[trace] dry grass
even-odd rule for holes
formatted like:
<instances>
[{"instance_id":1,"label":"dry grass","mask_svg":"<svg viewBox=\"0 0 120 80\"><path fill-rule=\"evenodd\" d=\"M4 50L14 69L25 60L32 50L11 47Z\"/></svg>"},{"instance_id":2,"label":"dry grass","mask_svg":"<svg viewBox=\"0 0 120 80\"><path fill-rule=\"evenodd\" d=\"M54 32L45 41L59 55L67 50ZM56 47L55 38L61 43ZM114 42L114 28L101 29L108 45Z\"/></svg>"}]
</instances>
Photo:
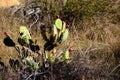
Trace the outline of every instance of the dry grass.
<instances>
[{"instance_id":1,"label":"dry grass","mask_svg":"<svg viewBox=\"0 0 120 80\"><path fill-rule=\"evenodd\" d=\"M82 31L78 31L78 30L74 32L71 32L69 37L68 40L69 41L64 42L62 45L58 46L58 50L59 48L70 47L74 47L74 48L79 50L80 49L86 49L90 44L94 44L95 47L100 47L100 44L108 47L112 47L110 46L113 45L119 42L118 40L120 36L120 35L115 35L117 34L115 33L120 34L119 31L120 33L119 25L114 25L116 24L109 23L108 19L100 17L99 18L95 17L93 23L93 20L90 20L86 21L85 29ZM15 18L8 16L7 13L5 14L4 15L5 11L1 9L1 18L2 24L1 28L2 27L0 31L1 31L0 33L3 34L4 31L8 31L13 38L13 39L18 45L17 40L17 39L19 35L19 26L20 26L19 22L17 22ZM8 48L7 51L5 49L7 48L3 43L2 41L4 37L4 35L1 35L1 39L0 41L1 41L0 45L3 45L0 47L2 51L1 50L0 56L6 57L4 56L9 55L8 52L10 52L10 55L12 56L11 54L13 54L14 50L13 48ZM45 43L40 34L38 33L34 33L32 36L33 40L37 39L37 44L41 46L41 49L43 49L44 43ZM105 52L109 52L107 50L107 48ZM5 59L6 61L6 58L2 58ZM110 50L109 48L108 50Z\"/></svg>"},{"instance_id":2,"label":"dry grass","mask_svg":"<svg viewBox=\"0 0 120 80\"><path fill-rule=\"evenodd\" d=\"M101 50L93 51L92 55L93 54L96 58L96 61L93 61L96 63L102 60L106 62L103 65L103 69L109 72L111 72L109 71L118 64L116 60L116 56L113 55L118 52L115 52L120 50L120 26L119 24L115 24L111 23L111 19L106 15L107 16L92 17L94 18L83 21L84 25L83 26L82 24L83 30L77 30L78 28L77 29L76 27L76 31L71 31L68 40L62 44L58 46L57 45L57 49L62 49L64 50L65 48L72 47L76 50L81 50L85 51L92 43L92 48L102 48ZM17 45L17 39L19 35L19 29L20 23L13 17L10 16L12 15L7 15L10 13L4 10L5 9L0 9L0 18L1 16L0 22L1 26L0 24L0 46L1 44L0 48L1 52L0 53L0 58L1 56L3 60L8 66L8 61L10 57L14 58L15 60L17 57L17 53L14 48L8 47L7 47L3 44L3 40L5 36L4 37L3 32L8 31L15 42ZM41 34L37 33L32 34L32 36L33 41L35 41L35 39L37 39L37 43L41 48L42 52L43 50L44 45L45 41L42 38ZM75 25L74 25L73 23L72 28L73 26L78 27L82 25ZM7 4L7 1L4 5L5 6L11 6ZM13 0L13 4L12 2L11 5L15 4L14 0ZM89 53L86 57L90 57ZM94 67L98 65L96 64L94 64ZM120 55L119 53L116 55ZM17 1L16 4L18 4ZM4 1L6 0L1 0ZM74 27L73 29L75 29ZM81 58L81 55L80 56Z\"/></svg>"}]
</instances>

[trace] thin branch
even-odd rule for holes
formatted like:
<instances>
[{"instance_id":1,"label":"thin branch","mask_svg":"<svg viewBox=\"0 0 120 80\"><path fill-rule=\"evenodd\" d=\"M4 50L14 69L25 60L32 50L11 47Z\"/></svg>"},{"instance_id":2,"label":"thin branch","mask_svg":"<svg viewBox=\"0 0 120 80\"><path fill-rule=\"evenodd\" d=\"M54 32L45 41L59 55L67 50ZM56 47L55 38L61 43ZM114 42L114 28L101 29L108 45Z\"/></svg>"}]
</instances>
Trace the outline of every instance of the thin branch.
<instances>
[{"instance_id":1,"label":"thin branch","mask_svg":"<svg viewBox=\"0 0 120 80\"><path fill-rule=\"evenodd\" d=\"M119 66L120 68L120 64L114 68L109 74L110 76Z\"/></svg>"},{"instance_id":2,"label":"thin branch","mask_svg":"<svg viewBox=\"0 0 120 80\"><path fill-rule=\"evenodd\" d=\"M87 52L91 49L92 45L91 45L85 50L84 54L86 55Z\"/></svg>"},{"instance_id":3,"label":"thin branch","mask_svg":"<svg viewBox=\"0 0 120 80\"><path fill-rule=\"evenodd\" d=\"M25 80L30 80L28 79L34 75L34 73L33 73Z\"/></svg>"}]
</instances>

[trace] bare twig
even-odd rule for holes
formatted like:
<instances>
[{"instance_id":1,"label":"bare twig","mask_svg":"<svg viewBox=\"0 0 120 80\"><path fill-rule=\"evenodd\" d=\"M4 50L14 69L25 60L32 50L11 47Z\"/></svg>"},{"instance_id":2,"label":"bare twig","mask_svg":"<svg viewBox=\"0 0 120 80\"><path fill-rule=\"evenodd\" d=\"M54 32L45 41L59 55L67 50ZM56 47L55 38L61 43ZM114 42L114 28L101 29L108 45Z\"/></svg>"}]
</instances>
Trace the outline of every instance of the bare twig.
<instances>
[{"instance_id":1,"label":"bare twig","mask_svg":"<svg viewBox=\"0 0 120 80\"><path fill-rule=\"evenodd\" d=\"M109 74L110 75L118 68L120 67L120 64L114 68Z\"/></svg>"},{"instance_id":2,"label":"bare twig","mask_svg":"<svg viewBox=\"0 0 120 80\"><path fill-rule=\"evenodd\" d=\"M92 44L90 44L90 46L85 50L84 55L88 54L86 53L89 52L90 48L91 50Z\"/></svg>"}]
</instances>

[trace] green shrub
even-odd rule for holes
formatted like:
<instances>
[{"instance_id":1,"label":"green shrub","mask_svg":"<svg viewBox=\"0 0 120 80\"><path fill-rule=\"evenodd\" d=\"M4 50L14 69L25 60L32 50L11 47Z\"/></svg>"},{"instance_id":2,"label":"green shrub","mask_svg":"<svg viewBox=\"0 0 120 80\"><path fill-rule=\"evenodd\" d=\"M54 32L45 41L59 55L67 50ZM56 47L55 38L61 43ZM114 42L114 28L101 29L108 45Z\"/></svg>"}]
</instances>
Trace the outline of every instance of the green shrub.
<instances>
[{"instance_id":1,"label":"green shrub","mask_svg":"<svg viewBox=\"0 0 120 80\"><path fill-rule=\"evenodd\" d=\"M93 16L98 15L96 16L101 15L107 14L111 9L112 11L111 5L112 7L112 2L111 2L108 0L73 0L75 1L71 0L68 0L67 4L66 5L63 9L62 13L63 13L70 18L74 19L75 17L77 22L79 19L82 20L85 18L91 18Z\"/></svg>"}]
</instances>

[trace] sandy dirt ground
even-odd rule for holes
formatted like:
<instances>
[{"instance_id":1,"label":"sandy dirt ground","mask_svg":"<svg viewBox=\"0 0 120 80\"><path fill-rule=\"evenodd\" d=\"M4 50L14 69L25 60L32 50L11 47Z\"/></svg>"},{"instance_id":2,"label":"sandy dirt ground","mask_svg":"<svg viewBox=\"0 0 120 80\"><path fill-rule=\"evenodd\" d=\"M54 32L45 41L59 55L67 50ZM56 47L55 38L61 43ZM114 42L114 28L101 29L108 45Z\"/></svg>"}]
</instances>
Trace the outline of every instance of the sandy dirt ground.
<instances>
[{"instance_id":1,"label":"sandy dirt ground","mask_svg":"<svg viewBox=\"0 0 120 80\"><path fill-rule=\"evenodd\" d=\"M9 7L15 5L19 5L21 3L19 1L15 0L0 0L0 8L3 7L4 8Z\"/></svg>"}]
</instances>

